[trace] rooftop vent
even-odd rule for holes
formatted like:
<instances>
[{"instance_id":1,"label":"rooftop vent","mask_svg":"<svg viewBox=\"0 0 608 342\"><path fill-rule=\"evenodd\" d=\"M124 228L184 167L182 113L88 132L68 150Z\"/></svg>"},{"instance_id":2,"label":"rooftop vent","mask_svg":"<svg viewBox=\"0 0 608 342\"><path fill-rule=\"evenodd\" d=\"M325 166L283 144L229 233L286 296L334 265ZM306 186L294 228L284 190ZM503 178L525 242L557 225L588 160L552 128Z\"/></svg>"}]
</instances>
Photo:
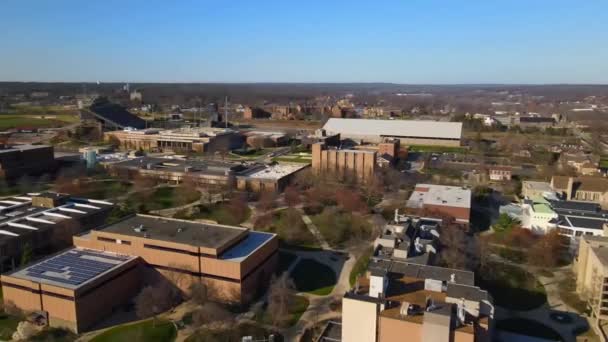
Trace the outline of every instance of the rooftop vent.
<instances>
[{"instance_id":1,"label":"rooftop vent","mask_svg":"<svg viewBox=\"0 0 608 342\"><path fill-rule=\"evenodd\" d=\"M134 231L140 233L145 231L145 229L143 225L144 224L140 224L140 225L134 228Z\"/></svg>"}]
</instances>

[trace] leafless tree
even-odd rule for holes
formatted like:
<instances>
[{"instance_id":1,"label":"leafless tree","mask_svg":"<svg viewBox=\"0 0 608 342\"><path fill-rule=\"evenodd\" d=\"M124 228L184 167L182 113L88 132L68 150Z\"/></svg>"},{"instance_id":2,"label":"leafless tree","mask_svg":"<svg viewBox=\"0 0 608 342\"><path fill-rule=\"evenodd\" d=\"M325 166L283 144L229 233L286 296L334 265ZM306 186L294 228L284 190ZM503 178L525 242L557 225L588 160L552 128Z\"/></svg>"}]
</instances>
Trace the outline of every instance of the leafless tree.
<instances>
[{"instance_id":1,"label":"leafless tree","mask_svg":"<svg viewBox=\"0 0 608 342\"><path fill-rule=\"evenodd\" d=\"M189 290L189 297L191 301L198 305L204 305L208 300L208 295L207 286L201 282L195 281L190 285Z\"/></svg>"},{"instance_id":2,"label":"leafless tree","mask_svg":"<svg viewBox=\"0 0 608 342\"><path fill-rule=\"evenodd\" d=\"M267 310L269 313L272 320L272 324L276 326L283 326L289 321L289 308L292 303L295 290L295 285L292 279L288 278L288 275L285 273L278 277L273 277L271 281L268 296L268 306Z\"/></svg>"},{"instance_id":3,"label":"leafless tree","mask_svg":"<svg viewBox=\"0 0 608 342\"><path fill-rule=\"evenodd\" d=\"M298 205L301 201L299 191L293 186L289 186L285 188L284 192L284 196L286 204L290 207L294 207Z\"/></svg>"}]
</instances>

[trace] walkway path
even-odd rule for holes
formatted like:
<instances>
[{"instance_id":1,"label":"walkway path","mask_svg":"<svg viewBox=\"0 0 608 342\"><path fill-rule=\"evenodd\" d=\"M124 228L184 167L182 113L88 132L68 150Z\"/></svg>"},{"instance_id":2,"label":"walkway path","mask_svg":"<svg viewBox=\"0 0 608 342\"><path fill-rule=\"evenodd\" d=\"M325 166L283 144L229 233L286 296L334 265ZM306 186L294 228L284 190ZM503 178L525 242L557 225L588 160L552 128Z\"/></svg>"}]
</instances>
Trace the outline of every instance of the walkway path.
<instances>
[{"instance_id":1,"label":"walkway path","mask_svg":"<svg viewBox=\"0 0 608 342\"><path fill-rule=\"evenodd\" d=\"M306 225L309 230L318 241L320 245L323 250L330 250L331 248L316 226L312 221L309 216L305 213L303 209L299 208L298 209L302 214L302 219L303 221Z\"/></svg>"}]
</instances>

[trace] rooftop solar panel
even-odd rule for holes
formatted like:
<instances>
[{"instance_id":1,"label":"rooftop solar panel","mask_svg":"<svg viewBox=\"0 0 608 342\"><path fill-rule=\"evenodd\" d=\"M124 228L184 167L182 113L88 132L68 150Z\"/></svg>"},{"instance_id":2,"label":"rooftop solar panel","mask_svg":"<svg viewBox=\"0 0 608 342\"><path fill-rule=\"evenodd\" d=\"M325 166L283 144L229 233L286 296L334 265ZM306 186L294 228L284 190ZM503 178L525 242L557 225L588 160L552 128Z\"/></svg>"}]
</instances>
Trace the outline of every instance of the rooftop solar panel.
<instances>
[{"instance_id":1,"label":"rooftop solar panel","mask_svg":"<svg viewBox=\"0 0 608 342\"><path fill-rule=\"evenodd\" d=\"M45 280L70 286L77 286L90 280L128 260L131 257L121 256L113 256L103 252L99 252L79 250L75 249L55 256L40 262L32 266L17 272L34 280Z\"/></svg>"}]
</instances>

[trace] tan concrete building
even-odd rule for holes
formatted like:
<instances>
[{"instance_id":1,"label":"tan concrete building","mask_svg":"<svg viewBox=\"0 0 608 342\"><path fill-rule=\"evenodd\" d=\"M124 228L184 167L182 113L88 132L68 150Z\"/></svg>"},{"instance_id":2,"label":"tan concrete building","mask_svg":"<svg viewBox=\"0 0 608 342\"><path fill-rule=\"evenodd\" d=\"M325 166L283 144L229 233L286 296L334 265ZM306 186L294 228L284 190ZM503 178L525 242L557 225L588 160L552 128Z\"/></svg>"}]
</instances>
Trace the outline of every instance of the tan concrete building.
<instances>
[{"instance_id":1,"label":"tan concrete building","mask_svg":"<svg viewBox=\"0 0 608 342\"><path fill-rule=\"evenodd\" d=\"M608 237L590 236L585 236L580 239L578 255L574 264L574 270L576 274L577 282L577 286L576 291L582 298L586 298L589 306L591 307L591 320L593 329L599 334L603 341L607 341L608 325ZM608 228L605 224L604 231Z\"/></svg>"},{"instance_id":2,"label":"tan concrete building","mask_svg":"<svg viewBox=\"0 0 608 342\"><path fill-rule=\"evenodd\" d=\"M212 153L218 151L227 151L232 149L239 148L242 144L242 137L234 130L218 128L205 127L201 128L188 128L171 130L149 129L116 131L106 132L104 135L105 140L110 140L117 139L121 149L130 150L136 150L141 149L145 151L184 151L207 152Z\"/></svg>"},{"instance_id":3,"label":"tan concrete building","mask_svg":"<svg viewBox=\"0 0 608 342\"><path fill-rule=\"evenodd\" d=\"M113 309L125 304L139 291L142 285L166 281L185 292L194 281L206 284L211 297L227 302L248 303L265 288L277 264L278 239L275 234L250 231L244 228L142 215L134 215L115 223L74 237L75 248L43 260L27 267L1 277L5 303L11 301L21 309L39 311L48 315L50 325L66 327L78 332L85 331L111 313Z\"/></svg>"},{"instance_id":4,"label":"tan concrete building","mask_svg":"<svg viewBox=\"0 0 608 342\"><path fill-rule=\"evenodd\" d=\"M539 198L543 198L546 194L554 192L552 187L550 183L537 181L522 181L522 193L523 197L528 199Z\"/></svg>"},{"instance_id":5,"label":"tan concrete building","mask_svg":"<svg viewBox=\"0 0 608 342\"><path fill-rule=\"evenodd\" d=\"M393 261L370 264L370 269L366 275L358 279L356 287L345 294L342 303L342 341L357 342L387 342L410 341L438 342L467 341L473 342L484 341L491 341L493 326L494 308L489 294L474 285L474 276L472 272L429 266L411 264L404 262Z\"/></svg>"},{"instance_id":6,"label":"tan concrete building","mask_svg":"<svg viewBox=\"0 0 608 342\"><path fill-rule=\"evenodd\" d=\"M348 176L353 176L360 180L366 181L372 179L376 170L377 160L377 152L375 151L348 149L340 149L333 147L327 146L323 143L316 143L312 145L312 165L313 171L317 174L325 174L343 177Z\"/></svg>"},{"instance_id":7,"label":"tan concrete building","mask_svg":"<svg viewBox=\"0 0 608 342\"><path fill-rule=\"evenodd\" d=\"M557 176L553 176L551 180L551 185L553 190L564 195L566 200L599 203L603 208L608 208L608 179L598 176L583 176L579 177Z\"/></svg>"}]
</instances>

